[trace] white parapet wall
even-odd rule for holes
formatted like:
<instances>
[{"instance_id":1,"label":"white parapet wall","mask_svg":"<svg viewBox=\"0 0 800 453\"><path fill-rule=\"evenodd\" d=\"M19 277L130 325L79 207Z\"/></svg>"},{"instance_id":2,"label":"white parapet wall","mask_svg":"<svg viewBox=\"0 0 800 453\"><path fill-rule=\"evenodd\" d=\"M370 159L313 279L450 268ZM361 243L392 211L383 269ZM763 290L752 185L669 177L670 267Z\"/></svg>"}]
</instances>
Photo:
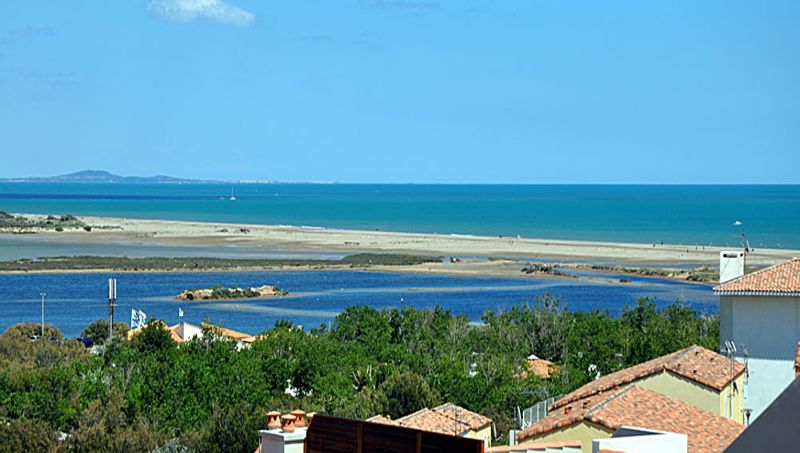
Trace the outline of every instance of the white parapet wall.
<instances>
[{"instance_id":1,"label":"white parapet wall","mask_svg":"<svg viewBox=\"0 0 800 453\"><path fill-rule=\"evenodd\" d=\"M720 277L719 282L723 283L744 275L746 262L746 255L744 251L724 251L720 253Z\"/></svg>"},{"instance_id":2,"label":"white parapet wall","mask_svg":"<svg viewBox=\"0 0 800 453\"><path fill-rule=\"evenodd\" d=\"M617 452L634 453L646 452L651 453L686 453L688 448L688 437L684 434L643 429L643 428L623 426L617 429L611 438L599 439L592 440L592 449L593 453L597 453L602 450L608 450Z\"/></svg>"},{"instance_id":3,"label":"white parapet wall","mask_svg":"<svg viewBox=\"0 0 800 453\"><path fill-rule=\"evenodd\" d=\"M268 430L259 430L260 440L260 453L303 453L304 449L304 443L306 436L306 428L297 428L292 432L285 432L280 429Z\"/></svg>"}]
</instances>

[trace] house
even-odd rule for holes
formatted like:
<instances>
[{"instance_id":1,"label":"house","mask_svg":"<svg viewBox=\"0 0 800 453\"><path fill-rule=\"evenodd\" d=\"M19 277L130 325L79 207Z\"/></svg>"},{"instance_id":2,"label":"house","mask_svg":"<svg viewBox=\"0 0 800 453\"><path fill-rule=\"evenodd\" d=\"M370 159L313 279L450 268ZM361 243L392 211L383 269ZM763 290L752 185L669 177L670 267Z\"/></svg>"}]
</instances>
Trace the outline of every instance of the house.
<instances>
[{"instance_id":1,"label":"house","mask_svg":"<svg viewBox=\"0 0 800 453\"><path fill-rule=\"evenodd\" d=\"M450 403L446 403L431 409L425 408L411 414L393 420L380 414L367 419L368 422L398 426L478 440L483 441L486 448L491 447L492 429L492 420L482 415Z\"/></svg>"},{"instance_id":2,"label":"house","mask_svg":"<svg viewBox=\"0 0 800 453\"><path fill-rule=\"evenodd\" d=\"M546 417L522 431L518 437L520 446L540 442L581 441L582 453L591 453L594 440L612 437L616 430L628 426L687 435L688 453L721 452L745 429L742 424L655 391L633 384L622 387L617 387L604 391L589 393L560 406Z\"/></svg>"},{"instance_id":3,"label":"house","mask_svg":"<svg viewBox=\"0 0 800 453\"><path fill-rule=\"evenodd\" d=\"M800 259L796 258L780 264L747 274L739 275L716 286L713 291L720 297L720 345L732 344L736 347L737 359L747 364L748 377L745 411L752 410L751 419L756 419L794 378L794 365L797 355L796 345L800 337ZM721 267L725 266L725 261L721 258Z\"/></svg>"},{"instance_id":4,"label":"house","mask_svg":"<svg viewBox=\"0 0 800 453\"><path fill-rule=\"evenodd\" d=\"M734 420L743 425L744 417L742 409L745 377L745 366L718 353L699 346L695 345L601 377L560 398L550 406L549 411L555 411L568 404L601 393L608 392L633 383L640 387L658 392L675 399L695 406L700 409Z\"/></svg>"},{"instance_id":5,"label":"house","mask_svg":"<svg viewBox=\"0 0 800 453\"><path fill-rule=\"evenodd\" d=\"M168 331L173 339L177 344L181 344L194 338L203 336L203 330L212 329L220 335L236 341L238 350L248 346L254 342L256 338L250 335L207 323L201 323L201 327L193 324L185 322L181 322L173 326L168 326L164 321L156 320L156 325ZM138 327L127 332L128 339L132 339L136 335L141 332L144 327Z\"/></svg>"},{"instance_id":6,"label":"house","mask_svg":"<svg viewBox=\"0 0 800 453\"><path fill-rule=\"evenodd\" d=\"M756 451L773 452L785 452L796 451L800 442L800 409L800 379L796 378L768 407L725 451L729 453L752 452Z\"/></svg>"}]
</instances>

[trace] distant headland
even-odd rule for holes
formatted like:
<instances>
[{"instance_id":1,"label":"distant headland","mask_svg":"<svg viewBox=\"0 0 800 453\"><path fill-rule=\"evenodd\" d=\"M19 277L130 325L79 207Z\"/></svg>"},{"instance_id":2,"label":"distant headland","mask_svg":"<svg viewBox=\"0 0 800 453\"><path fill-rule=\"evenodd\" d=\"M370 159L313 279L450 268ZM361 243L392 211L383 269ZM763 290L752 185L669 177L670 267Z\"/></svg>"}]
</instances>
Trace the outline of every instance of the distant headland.
<instances>
[{"instance_id":1,"label":"distant headland","mask_svg":"<svg viewBox=\"0 0 800 453\"><path fill-rule=\"evenodd\" d=\"M62 175L53 176L35 177L0 178L0 182L20 182L43 183L118 183L141 184L192 184L215 183L233 183L240 184L257 183L261 184L276 183L283 183L282 181L270 180L224 180L202 179L192 179L161 175L149 176L124 176L116 174L103 170L84 170L76 172Z\"/></svg>"}]
</instances>

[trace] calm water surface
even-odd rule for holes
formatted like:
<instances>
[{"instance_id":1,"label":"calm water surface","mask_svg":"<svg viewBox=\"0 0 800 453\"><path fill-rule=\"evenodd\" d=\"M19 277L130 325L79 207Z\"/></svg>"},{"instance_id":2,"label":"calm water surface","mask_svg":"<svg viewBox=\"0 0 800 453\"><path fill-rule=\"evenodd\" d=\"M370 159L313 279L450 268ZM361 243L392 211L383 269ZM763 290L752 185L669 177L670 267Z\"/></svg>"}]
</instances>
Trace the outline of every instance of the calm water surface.
<instances>
[{"instance_id":1,"label":"calm water surface","mask_svg":"<svg viewBox=\"0 0 800 453\"><path fill-rule=\"evenodd\" d=\"M800 248L800 185L673 186L613 185L396 185L374 184L148 184L0 183L0 210L48 214L61 213L138 218L295 225L437 233L454 233L650 243L658 241L691 245L739 245L739 234L746 231L754 247ZM233 188L238 201L227 200ZM733 226L738 219L742 226Z\"/></svg>"},{"instance_id":2,"label":"calm water surface","mask_svg":"<svg viewBox=\"0 0 800 453\"><path fill-rule=\"evenodd\" d=\"M633 304L638 297L651 296L661 307L679 299L705 313L717 313L717 301L709 286L634 277L631 284L614 284L609 281L581 281L565 279L519 278L492 278L356 271L289 271L284 272L200 273L131 273L118 275L118 320L129 322L132 307L172 323L178 322L178 307L184 308L186 321L198 323L207 318L233 329L255 334L272 327L277 320L286 319L309 328L329 322L346 307L357 304L367 304L377 309L409 306L429 309L438 305L476 321L489 309L505 309L521 301L533 301L534 297L548 292L559 297L566 308L573 310L607 309L616 314L627 304ZM34 275L0 275L0 332L16 322L40 320L39 292L47 292L45 320L56 325L68 336L76 336L92 320L107 317L107 274L38 274ZM182 290L194 287L206 287L212 284L246 287L275 283L293 294L284 298L252 301L220 302L178 302L172 298Z\"/></svg>"}]
</instances>

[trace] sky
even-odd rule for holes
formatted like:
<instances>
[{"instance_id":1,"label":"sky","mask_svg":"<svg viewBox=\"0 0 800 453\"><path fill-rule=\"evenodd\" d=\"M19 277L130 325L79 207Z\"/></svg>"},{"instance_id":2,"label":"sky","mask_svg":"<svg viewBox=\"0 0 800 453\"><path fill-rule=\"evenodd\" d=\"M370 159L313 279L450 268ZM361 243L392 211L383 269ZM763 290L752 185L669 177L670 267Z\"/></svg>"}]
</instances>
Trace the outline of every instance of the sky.
<instances>
[{"instance_id":1,"label":"sky","mask_svg":"<svg viewBox=\"0 0 800 453\"><path fill-rule=\"evenodd\" d=\"M0 177L45 176L97 168L127 175L163 174L187 178L297 181L456 183L800 183L800 1L741 1L397 0L3 0L0 4Z\"/></svg>"}]
</instances>

